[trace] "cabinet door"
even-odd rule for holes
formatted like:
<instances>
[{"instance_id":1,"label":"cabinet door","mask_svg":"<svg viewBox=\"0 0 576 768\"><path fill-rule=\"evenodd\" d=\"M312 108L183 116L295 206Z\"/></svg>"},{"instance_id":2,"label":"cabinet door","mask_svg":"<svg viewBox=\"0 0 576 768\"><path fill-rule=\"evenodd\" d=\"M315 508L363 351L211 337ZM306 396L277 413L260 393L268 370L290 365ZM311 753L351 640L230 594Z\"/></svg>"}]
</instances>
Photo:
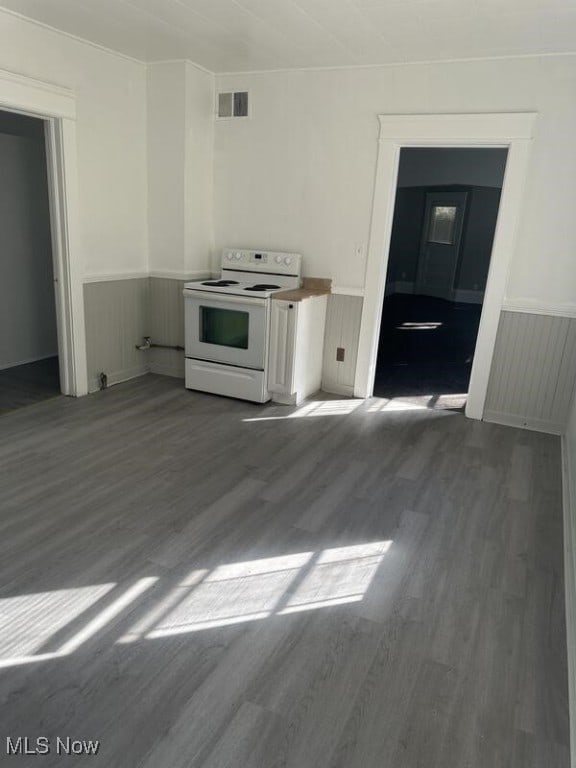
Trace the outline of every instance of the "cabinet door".
<instances>
[{"instance_id":1,"label":"cabinet door","mask_svg":"<svg viewBox=\"0 0 576 768\"><path fill-rule=\"evenodd\" d=\"M272 300L268 386L270 392L285 394L293 393L294 381L295 344L298 305L287 301Z\"/></svg>"}]
</instances>

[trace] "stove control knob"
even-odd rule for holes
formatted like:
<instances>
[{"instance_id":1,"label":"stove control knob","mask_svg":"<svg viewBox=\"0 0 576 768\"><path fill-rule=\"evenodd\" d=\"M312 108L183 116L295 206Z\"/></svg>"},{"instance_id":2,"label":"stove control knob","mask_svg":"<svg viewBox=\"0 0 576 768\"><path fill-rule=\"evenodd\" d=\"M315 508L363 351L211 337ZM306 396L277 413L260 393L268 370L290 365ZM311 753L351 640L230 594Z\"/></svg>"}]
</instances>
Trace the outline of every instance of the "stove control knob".
<instances>
[{"instance_id":1,"label":"stove control knob","mask_svg":"<svg viewBox=\"0 0 576 768\"><path fill-rule=\"evenodd\" d=\"M290 265L292 261L292 258L288 256L289 257L285 257L284 261L286 265Z\"/></svg>"},{"instance_id":2,"label":"stove control knob","mask_svg":"<svg viewBox=\"0 0 576 768\"><path fill-rule=\"evenodd\" d=\"M238 251L235 255L236 260L240 260L242 258L242 254L239 252Z\"/></svg>"},{"instance_id":3,"label":"stove control knob","mask_svg":"<svg viewBox=\"0 0 576 768\"><path fill-rule=\"evenodd\" d=\"M228 260L232 260L233 258L233 254L229 252L228 251L227 258Z\"/></svg>"},{"instance_id":4,"label":"stove control knob","mask_svg":"<svg viewBox=\"0 0 576 768\"><path fill-rule=\"evenodd\" d=\"M276 256L275 259L276 263L280 264L282 261L282 257L280 256Z\"/></svg>"}]
</instances>

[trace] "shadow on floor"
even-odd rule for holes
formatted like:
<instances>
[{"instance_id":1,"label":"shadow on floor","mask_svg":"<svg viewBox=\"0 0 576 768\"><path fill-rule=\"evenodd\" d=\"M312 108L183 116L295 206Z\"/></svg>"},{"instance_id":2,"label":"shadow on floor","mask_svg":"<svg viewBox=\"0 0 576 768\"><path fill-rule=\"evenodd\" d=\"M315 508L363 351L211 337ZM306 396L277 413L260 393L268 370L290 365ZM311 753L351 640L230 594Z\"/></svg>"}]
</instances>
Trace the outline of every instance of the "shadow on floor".
<instances>
[{"instance_id":1,"label":"shadow on floor","mask_svg":"<svg viewBox=\"0 0 576 768\"><path fill-rule=\"evenodd\" d=\"M374 393L375 397L407 399L432 408L451 408L463 410L466 400L482 305L452 302L425 296L395 294L385 298L378 353Z\"/></svg>"},{"instance_id":2,"label":"shadow on floor","mask_svg":"<svg viewBox=\"0 0 576 768\"><path fill-rule=\"evenodd\" d=\"M22 407L43 401L60 395L59 362L57 356L31 363L0 370L0 414L6 413Z\"/></svg>"}]
</instances>

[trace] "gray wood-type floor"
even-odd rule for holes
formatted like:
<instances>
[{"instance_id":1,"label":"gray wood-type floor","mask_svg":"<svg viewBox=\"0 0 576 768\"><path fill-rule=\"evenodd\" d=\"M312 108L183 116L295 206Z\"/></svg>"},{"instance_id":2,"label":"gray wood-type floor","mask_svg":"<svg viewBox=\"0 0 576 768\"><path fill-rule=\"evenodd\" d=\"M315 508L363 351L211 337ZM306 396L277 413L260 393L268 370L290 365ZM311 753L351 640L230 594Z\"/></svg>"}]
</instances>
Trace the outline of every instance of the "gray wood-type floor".
<instances>
[{"instance_id":1,"label":"gray wood-type floor","mask_svg":"<svg viewBox=\"0 0 576 768\"><path fill-rule=\"evenodd\" d=\"M60 395L59 362L58 357L55 356L34 362L0 370L0 414L56 397Z\"/></svg>"},{"instance_id":2,"label":"gray wood-type floor","mask_svg":"<svg viewBox=\"0 0 576 768\"><path fill-rule=\"evenodd\" d=\"M569 768L559 440L555 437L470 421L454 412L383 407L386 401L318 400L299 409L251 404L185 391L180 380L148 376L79 400L60 398L0 417L0 763L18 766L97 765L120 768ZM7 756L5 740L21 737L50 739L48 755ZM56 738L100 741L97 756L63 757Z\"/></svg>"}]
</instances>

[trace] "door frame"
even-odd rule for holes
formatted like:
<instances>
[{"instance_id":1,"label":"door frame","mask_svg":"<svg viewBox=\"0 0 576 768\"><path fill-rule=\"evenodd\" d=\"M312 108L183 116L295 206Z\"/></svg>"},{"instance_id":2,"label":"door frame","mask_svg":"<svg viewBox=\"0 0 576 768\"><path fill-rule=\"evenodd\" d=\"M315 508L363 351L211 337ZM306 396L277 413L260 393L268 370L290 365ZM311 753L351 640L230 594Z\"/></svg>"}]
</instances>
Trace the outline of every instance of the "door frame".
<instances>
[{"instance_id":1,"label":"door frame","mask_svg":"<svg viewBox=\"0 0 576 768\"><path fill-rule=\"evenodd\" d=\"M76 141L76 101L74 93L68 89L0 69L0 109L41 119L45 122L46 152L55 293L61 392L66 395L80 396L88 393L83 291L78 219L77 152Z\"/></svg>"},{"instance_id":2,"label":"door frame","mask_svg":"<svg viewBox=\"0 0 576 768\"><path fill-rule=\"evenodd\" d=\"M466 415L471 418L482 419L500 314L505 294L511 256L514 250L531 146L537 113L523 113L379 115L380 133L369 243L366 266L365 283L354 391L356 397L370 397L373 393L380 326L381 322L395 202L400 153L402 148L508 148L508 154L492 251L466 406Z\"/></svg>"}]
</instances>

